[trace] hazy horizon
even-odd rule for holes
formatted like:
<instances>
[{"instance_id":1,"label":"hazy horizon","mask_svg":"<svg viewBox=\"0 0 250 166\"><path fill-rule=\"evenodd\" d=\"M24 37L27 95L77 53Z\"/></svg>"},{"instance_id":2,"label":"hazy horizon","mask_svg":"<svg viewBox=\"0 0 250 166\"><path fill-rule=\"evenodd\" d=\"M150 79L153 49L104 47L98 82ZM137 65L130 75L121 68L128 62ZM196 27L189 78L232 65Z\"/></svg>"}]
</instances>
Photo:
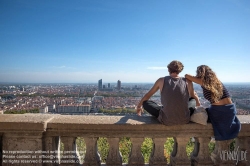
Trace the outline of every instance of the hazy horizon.
<instances>
[{"instance_id":1,"label":"hazy horizon","mask_svg":"<svg viewBox=\"0 0 250 166\"><path fill-rule=\"evenodd\" d=\"M96 84L96 85L99 83L95 82L67 82L69 83L65 82L0 82L0 84ZM156 82L122 82L122 84L153 84ZM249 84L250 86L250 82L223 82L223 84ZM117 82L103 82L103 84L108 84L108 83L117 85ZM200 86L198 84L194 83L192 84Z\"/></svg>"}]
</instances>

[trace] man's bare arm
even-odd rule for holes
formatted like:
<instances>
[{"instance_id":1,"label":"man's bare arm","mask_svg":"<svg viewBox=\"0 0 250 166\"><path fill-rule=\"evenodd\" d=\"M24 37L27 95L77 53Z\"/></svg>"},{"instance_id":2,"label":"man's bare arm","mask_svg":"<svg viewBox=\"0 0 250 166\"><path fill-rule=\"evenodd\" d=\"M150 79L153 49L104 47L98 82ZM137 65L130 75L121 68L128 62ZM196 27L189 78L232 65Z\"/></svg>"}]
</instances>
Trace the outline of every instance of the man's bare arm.
<instances>
[{"instance_id":1,"label":"man's bare arm","mask_svg":"<svg viewBox=\"0 0 250 166\"><path fill-rule=\"evenodd\" d=\"M143 102L149 99L150 99L150 97L160 89L160 84L162 83L163 79L164 78L159 78L155 83L151 89L144 95L138 104L136 108L137 112L137 113L140 117L142 110L142 106Z\"/></svg>"},{"instance_id":2,"label":"man's bare arm","mask_svg":"<svg viewBox=\"0 0 250 166\"><path fill-rule=\"evenodd\" d=\"M187 80L187 84L190 95L190 96L194 98L196 102L196 106L200 106L200 102L197 94L194 90L192 81L191 81L187 79L185 80Z\"/></svg>"}]
</instances>

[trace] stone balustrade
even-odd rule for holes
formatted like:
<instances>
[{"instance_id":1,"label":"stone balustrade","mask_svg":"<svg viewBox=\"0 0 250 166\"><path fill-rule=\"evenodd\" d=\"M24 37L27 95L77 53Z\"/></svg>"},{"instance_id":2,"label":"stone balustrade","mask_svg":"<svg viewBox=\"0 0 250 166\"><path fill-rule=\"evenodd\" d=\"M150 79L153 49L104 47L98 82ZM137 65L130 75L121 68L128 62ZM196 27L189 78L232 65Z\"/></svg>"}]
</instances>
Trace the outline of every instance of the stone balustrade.
<instances>
[{"instance_id":1,"label":"stone balustrade","mask_svg":"<svg viewBox=\"0 0 250 166\"><path fill-rule=\"evenodd\" d=\"M211 124L205 126L193 123L185 124L187 125L166 126L159 124L155 118L149 116L141 117L134 115L119 116L61 115L39 114L32 114L14 115L2 114L0 117L0 134L1 162L3 166L16 165L30 165L39 166L44 165L48 166L57 165L73 165L96 166L104 165L111 166L119 166L124 165L119 149L119 142L121 137L129 137L132 143L132 146L127 166L141 166L145 165L156 166L172 165L175 166L185 166L196 165L203 166L222 165L226 166L233 165L241 165L250 166L250 116L238 116L242 124L241 131L235 141L236 149L232 152L237 153L238 161L232 153L228 154L222 152L229 152L229 144L233 141L216 141L214 151L210 156L208 144L213 136L213 132ZM97 141L99 137L106 137L109 145L109 150L106 163L102 163L97 149ZM141 150L141 145L145 137L152 138L154 144L149 161L149 163L145 163ZM86 153L82 164L78 163L80 156L77 149L76 142L76 137L83 137L86 144ZM173 137L175 142L173 148L170 159L169 165L164 156L164 147L167 137ZM195 143L195 147L189 159L186 152L186 146L191 137L194 137ZM68 154L55 153L61 151L61 141L63 144L63 151L67 151Z\"/></svg>"}]
</instances>

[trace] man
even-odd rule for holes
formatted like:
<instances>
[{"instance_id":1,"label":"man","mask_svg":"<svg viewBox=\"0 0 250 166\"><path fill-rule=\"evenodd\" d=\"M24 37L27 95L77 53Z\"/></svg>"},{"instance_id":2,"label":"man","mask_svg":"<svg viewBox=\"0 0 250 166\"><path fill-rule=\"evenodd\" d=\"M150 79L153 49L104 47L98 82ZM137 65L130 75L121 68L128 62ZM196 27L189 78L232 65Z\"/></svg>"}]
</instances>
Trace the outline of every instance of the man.
<instances>
[{"instance_id":1,"label":"man","mask_svg":"<svg viewBox=\"0 0 250 166\"><path fill-rule=\"evenodd\" d=\"M190 111L194 111L195 105L200 107L200 103L197 95L194 91L192 82L182 77L179 77L179 73L183 70L184 66L181 62L174 60L167 66L168 68L169 76L159 78L155 83L153 87L147 92L141 100L136 108L137 109L137 113L140 117L143 110L142 107L150 114L156 117L162 124L167 125L172 125L185 124L190 121ZM160 90L162 106L157 105L154 101L149 100L152 95L159 90Z\"/></svg>"}]
</instances>

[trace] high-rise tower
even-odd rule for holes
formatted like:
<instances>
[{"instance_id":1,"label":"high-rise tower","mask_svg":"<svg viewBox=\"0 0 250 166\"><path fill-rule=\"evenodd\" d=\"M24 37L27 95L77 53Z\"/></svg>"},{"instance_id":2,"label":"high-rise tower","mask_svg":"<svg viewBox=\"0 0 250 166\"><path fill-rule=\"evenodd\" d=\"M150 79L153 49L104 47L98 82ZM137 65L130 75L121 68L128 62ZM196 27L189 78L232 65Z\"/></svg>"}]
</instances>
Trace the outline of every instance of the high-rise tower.
<instances>
[{"instance_id":1,"label":"high-rise tower","mask_svg":"<svg viewBox=\"0 0 250 166\"><path fill-rule=\"evenodd\" d=\"M101 78L98 82L98 90L101 90L102 88L102 80Z\"/></svg>"},{"instance_id":2,"label":"high-rise tower","mask_svg":"<svg viewBox=\"0 0 250 166\"><path fill-rule=\"evenodd\" d=\"M121 88L121 81L119 79L117 82L117 89L120 90Z\"/></svg>"}]
</instances>

